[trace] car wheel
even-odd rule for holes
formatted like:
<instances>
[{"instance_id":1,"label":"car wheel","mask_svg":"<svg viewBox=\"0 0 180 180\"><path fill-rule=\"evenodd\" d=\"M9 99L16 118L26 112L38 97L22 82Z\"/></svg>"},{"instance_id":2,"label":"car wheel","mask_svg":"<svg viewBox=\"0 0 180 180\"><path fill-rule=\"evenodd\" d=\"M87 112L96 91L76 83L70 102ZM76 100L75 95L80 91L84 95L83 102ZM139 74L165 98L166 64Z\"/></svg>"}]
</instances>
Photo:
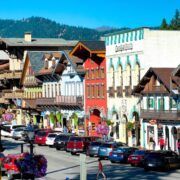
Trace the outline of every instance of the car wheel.
<instances>
[{"instance_id":1,"label":"car wheel","mask_svg":"<svg viewBox=\"0 0 180 180\"><path fill-rule=\"evenodd\" d=\"M71 155L75 155L76 153L75 152L71 152Z\"/></svg>"},{"instance_id":2,"label":"car wheel","mask_svg":"<svg viewBox=\"0 0 180 180\"><path fill-rule=\"evenodd\" d=\"M94 155L89 155L90 157L94 157Z\"/></svg>"},{"instance_id":3,"label":"car wheel","mask_svg":"<svg viewBox=\"0 0 180 180\"><path fill-rule=\"evenodd\" d=\"M56 150L60 150L60 148L58 147L56 147Z\"/></svg>"},{"instance_id":4,"label":"car wheel","mask_svg":"<svg viewBox=\"0 0 180 180\"><path fill-rule=\"evenodd\" d=\"M132 164L130 165L134 167L136 165Z\"/></svg>"},{"instance_id":5,"label":"car wheel","mask_svg":"<svg viewBox=\"0 0 180 180\"><path fill-rule=\"evenodd\" d=\"M165 167L165 171L169 171L170 170L170 166L168 162Z\"/></svg>"}]
</instances>

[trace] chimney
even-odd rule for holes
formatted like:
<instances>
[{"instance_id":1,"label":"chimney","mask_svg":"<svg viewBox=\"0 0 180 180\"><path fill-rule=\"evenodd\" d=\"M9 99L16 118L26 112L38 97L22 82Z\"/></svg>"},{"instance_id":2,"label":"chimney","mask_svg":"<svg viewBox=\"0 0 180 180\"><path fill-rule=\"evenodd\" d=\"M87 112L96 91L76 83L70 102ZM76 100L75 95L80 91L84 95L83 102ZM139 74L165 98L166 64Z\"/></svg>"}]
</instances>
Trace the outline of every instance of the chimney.
<instances>
[{"instance_id":1,"label":"chimney","mask_svg":"<svg viewBox=\"0 0 180 180\"><path fill-rule=\"evenodd\" d=\"M24 40L27 42L31 42L32 40L32 36L31 32L26 32L24 35Z\"/></svg>"}]
</instances>

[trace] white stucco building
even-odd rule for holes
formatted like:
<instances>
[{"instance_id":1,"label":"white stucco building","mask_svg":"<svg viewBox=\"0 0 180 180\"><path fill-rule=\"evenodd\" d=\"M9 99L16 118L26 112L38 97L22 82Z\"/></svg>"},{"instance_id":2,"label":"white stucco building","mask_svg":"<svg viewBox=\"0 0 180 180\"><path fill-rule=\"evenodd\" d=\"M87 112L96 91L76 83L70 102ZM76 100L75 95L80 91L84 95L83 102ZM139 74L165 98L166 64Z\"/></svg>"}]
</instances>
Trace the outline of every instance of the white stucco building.
<instances>
[{"instance_id":1,"label":"white stucco building","mask_svg":"<svg viewBox=\"0 0 180 180\"><path fill-rule=\"evenodd\" d=\"M108 94L107 98L108 114L108 118L114 122L112 130L114 138L126 142L127 142L129 138L129 145L135 144L139 144L140 140L139 105L139 100L131 95L131 91L138 83L140 79L150 67L176 67L180 62L180 31L153 30L148 28L139 28L135 29L117 32L110 34L106 34L106 49L107 83L107 90ZM126 130L126 125L128 121L133 122L137 122L135 126L135 130L132 134L128 134Z\"/></svg>"}]
</instances>

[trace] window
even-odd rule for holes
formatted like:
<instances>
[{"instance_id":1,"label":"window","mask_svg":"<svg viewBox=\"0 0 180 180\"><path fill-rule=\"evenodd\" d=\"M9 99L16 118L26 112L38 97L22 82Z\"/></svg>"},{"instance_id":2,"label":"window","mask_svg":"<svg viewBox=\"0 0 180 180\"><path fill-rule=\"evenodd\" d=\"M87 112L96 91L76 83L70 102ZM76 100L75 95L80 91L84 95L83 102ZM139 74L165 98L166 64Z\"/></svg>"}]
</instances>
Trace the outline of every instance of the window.
<instances>
[{"instance_id":1,"label":"window","mask_svg":"<svg viewBox=\"0 0 180 180\"><path fill-rule=\"evenodd\" d=\"M150 108L154 108L154 99L149 97L148 97L147 101L147 105L148 109Z\"/></svg>"},{"instance_id":2,"label":"window","mask_svg":"<svg viewBox=\"0 0 180 180\"><path fill-rule=\"evenodd\" d=\"M122 67L123 66L119 65L118 70L118 78L119 84L118 82L119 86L123 86L123 74Z\"/></svg>"},{"instance_id":3,"label":"window","mask_svg":"<svg viewBox=\"0 0 180 180\"><path fill-rule=\"evenodd\" d=\"M94 85L91 85L91 97L94 98Z\"/></svg>"},{"instance_id":4,"label":"window","mask_svg":"<svg viewBox=\"0 0 180 180\"><path fill-rule=\"evenodd\" d=\"M47 69L48 69L48 60L45 60L44 64L44 68Z\"/></svg>"},{"instance_id":5,"label":"window","mask_svg":"<svg viewBox=\"0 0 180 180\"><path fill-rule=\"evenodd\" d=\"M135 85L137 85L139 83L140 79L140 67L139 63L136 63L134 71Z\"/></svg>"},{"instance_id":6,"label":"window","mask_svg":"<svg viewBox=\"0 0 180 180\"><path fill-rule=\"evenodd\" d=\"M135 31L135 35L134 39L136 42L137 38L137 31Z\"/></svg>"},{"instance_id":7,"label":"window","mask_svg":"<svg viewBox=\"0 0 180 180\"><path fill-rule=\"evenodd\" d=\"M87 85L87 96L89 99L90 95L90 87L91 86Z\"/></svg>"},{"instance_id":8,"label":"window","mask_svg":"<svg viewBox=\"0 0 180 180\"><path fill-rule=\"evenodd\" d=\"M115 34L114 39L114 44L116 44L116 38L117 36Z\"/></svg>"},{"instance_id":9,"label":"window","mask_svg":"<svg viewBox=\"0 0 180 180\"><path fill-rule=\"evenodd\" d=\"M87 69L86 72L86 79L89 79L89 69Z\"/></svg>"},{"instance_id":10,"label":"window","mask_svg":"<svg viewBox=\"0 0 180 180\"><path fill-rule=\"evenodd\" d=\"M104 68L101 68L101 77L103 80L104 76Z\"/></svg>"},{"instance_id":11,"label":"window","mask_svg":"<svg viewBox=\"0 0 180 180\"><path fill-rule=\"evenodd\" d=\"M94 79L94 69L91 69L91 78Z\"/></svg>"},{"instance_id":12,"label":"window","mask_svg":"<svg viewBox=\"0 0 180 180\"><path fill-rule=\"evenodd\" d=\"M114 72L114 68L115 67L111 66L110 71L110 81L111 87L114 87L115 85L115 81Z\"/></svg>"},{"instance_id":13,"label":"window","mask_svg":"<svg viewBox=\"0 0 180 180\"><path fill-rule=\"evenodd\" d=\"M170 98L170 109L175 108L177 108L177 102L172 98Z\"/></svg>"},{"instance_id":14,"label":"window","mask_svg":"<svg viewBox=\"0 0 180 180\"><path fill-rule=\"evenodd\" d=\"M106 45L109 45L109 37L106 37Z\"/></svg>"},{"instance_id":15,"label":"window","mask_svg":"<svg viewBox=\"0 0 180 180\"><path fill-rule=\"evenodd\" d=\"M104 90L105 92L104 88L104 84L101 85L102 89L101 87L102 91L102 93L101 94L103 98L105 93Z\"/></svg>"},{"instance_id":16,"label":"window","mask_svg":"<svg viewBox=\"0 0 180 180\"><path fill-rule=\"evenodd\" d=\"M113 43L113 36L110 37L111 41L111 46Z\"/></svg>"},{"instance_id":17,"label":"window","mask_svg":"<svg viewBox=\"0 0 180 180\"><path fill-rule=\"evenodd\" d=\"M127 86L130 86L132 82L131 81L131 68L130 64L127 64L126 71L126 78Z\"/></svg>"},{"instance_id":18,"label":"window","mask_svg":"<svg viewBox=\"0 0 180 180\"><path fill-rule=\"evenodd\" d=\"M97 96L99 99L101 95L100 92L100 85L97 85Z\"/></svg>"}]
</instances>

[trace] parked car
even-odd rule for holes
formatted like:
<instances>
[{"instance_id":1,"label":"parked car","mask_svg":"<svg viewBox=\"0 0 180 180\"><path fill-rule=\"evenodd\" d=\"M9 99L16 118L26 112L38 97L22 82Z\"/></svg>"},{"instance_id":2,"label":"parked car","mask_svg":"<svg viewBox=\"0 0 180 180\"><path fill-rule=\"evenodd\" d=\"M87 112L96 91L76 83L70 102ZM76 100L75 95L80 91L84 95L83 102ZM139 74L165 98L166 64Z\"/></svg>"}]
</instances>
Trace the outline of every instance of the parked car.
<instances>
[{"instance_id":1,"label":"parked car","mask_svg":"<svg viewBox=\"0 0 180 180\"><path fill-rule=\"evenodd\" d=\"M13 132L12 138L16 140L21 139L22 139L22 133L24 132L25 128L26 127L17 127L19 128L15 128Z\"/></svg>"},{"instance_id":2,"label":"parked car","mask_svg":"<svg viewBox=\"0 0 180 180\"><path fill-rule=\"evenodd\" d=\"M5 170L2 166L3 162L5 158L4 154L0 152L0 162L1 170L1 174L4 175Z\"/></svg>"},{"instance_id":3,"label":"parked car","mask_svg":"<svg viewBox=\"0 0 180 180\"><path fill-rule=\"evenodd\" d=\"M17 167L16 162L18 159L22 158L23 154L17 154L13 155L10 155L6 156L3 162L3 167L6 172L7 176L8 176L8 180L9 180L18 179L16 178L20 179L21 177L20 169ZM33 180L35 179L35 177L34 172L31 172L27 170L23 173L23 178L29 178Z\"/></svg>"},{"instance_id":4,"label":"parked car","mask_svg":"<svg viewBox=\"0 0 180 180\"><path fill-rule=\"evenodd\" d=\"M100 137L93 137L87 136L89 137L83 137L71 136L68 143L67 144L67 150L69 153L70 151L73 156L74 154L79 153L86 152L91 141L95 141L95 140Z\"/></svg>"},{"instance_id":5,"label":"parked car","mask_svg":"<svg viewBox=\"0 0 180 180\"><path fill-rule=\"evenodd\" d=\"M113 152L110 152L108 159L109 157L109 159L112 163L117 162L124 162L124 163L128 161L129 154L130 156L135 150L135 148L127 147L114 147L112 151Z\"/></svg>"},{"instance_id":6,"label":"parked car","mask_svg":"<svg viewBox=\"0 0 180 180\"><path fill-rule=\"evenodd\" d=\"M123 145L121 143L113 142L104 142L104 144L103 142L99 148L98 153L98 155L101 159L108 158L110 153L112 152L113 148L116 148Z\"/></svg>"},{"instance_id":7,"label":"parked car","mask_svg":"<svg viewBox=\"0 0 180 180\"><path fill-rule=\"evenodd\" d=\"M145 157L143 167L144 165L144 170L147 171L152 169L157 170L167 170L167 171L173 168L180 168L180 158L175 152L171 151L153 151L155 152L151 152L146 156Z\"/></svg>"},{"instance_id":8,"label":"parked car","mask_svg":"<svg viewBox=\"0 0 180 180\"><path fill-rule=\"evenodd\" d=\"M35 136L34 144L35 143L39 145L45 145L46 143L47 138L48 134L52 132L52 130L40 130L40 132L39 130Z\"/></svg>"},{"instance_id":9,"label":"parked car","mask_svg":"<svg viewBox=\"0 0 180 180\"><path fill-rule=\"evenodd\" d=\"M130 166L142 166L144 161L145 156L152 151L146 150L136 150L135 152L128 157L128 163L132 165Z\"/></svg>"},{"instance_id":10,"label":"parked car","mask_svg":"<svg viewBox=\"0 0 180 180\"><path fill-rule=\"evenodd\" d=\"M54 141L54 146L56 149L57 150L66 150L67 148L67 144L71 136L74 136L70 134L59 134L61 135L57 135Z\"/></svg>"},{"instance_id":11,"label":"parked car","mask_svg":"<svg viewBox=\"0 0 180 180\"><path fill-rule=\"evenodd\" d=\"M91 157L99 155L98 154L99 148L103 142L99 141L93 141L95 142L91 142L88 148L87 154Z\"/></svg>"},{"instance_id":12,"label":"parked car","mask_svg":"<svg viewBox=\"0 0 180 180\"><path fill-rule=\"evenodd\" d=\"M7 131L1 130L1 135L7 137L12 137L13 135L13 133L16 128L21 128L19 127L24 128L27 126L23 125L19 125L5 124L6 125L2 125L6 128L7 128Z\"/></svg>"},{"instance_id":13,"label":"parked car","mask_svg":"<svg viewBox=\"0 0 180 180\"><path fill-rule=\"evenodd\" d=\"M59 133L58 133L52 132L54 133L49 133L46 139L46 145L50 146L48 147L53 147L54 145L54 141L57 136Z\"/></svg>"}]
</instances>

